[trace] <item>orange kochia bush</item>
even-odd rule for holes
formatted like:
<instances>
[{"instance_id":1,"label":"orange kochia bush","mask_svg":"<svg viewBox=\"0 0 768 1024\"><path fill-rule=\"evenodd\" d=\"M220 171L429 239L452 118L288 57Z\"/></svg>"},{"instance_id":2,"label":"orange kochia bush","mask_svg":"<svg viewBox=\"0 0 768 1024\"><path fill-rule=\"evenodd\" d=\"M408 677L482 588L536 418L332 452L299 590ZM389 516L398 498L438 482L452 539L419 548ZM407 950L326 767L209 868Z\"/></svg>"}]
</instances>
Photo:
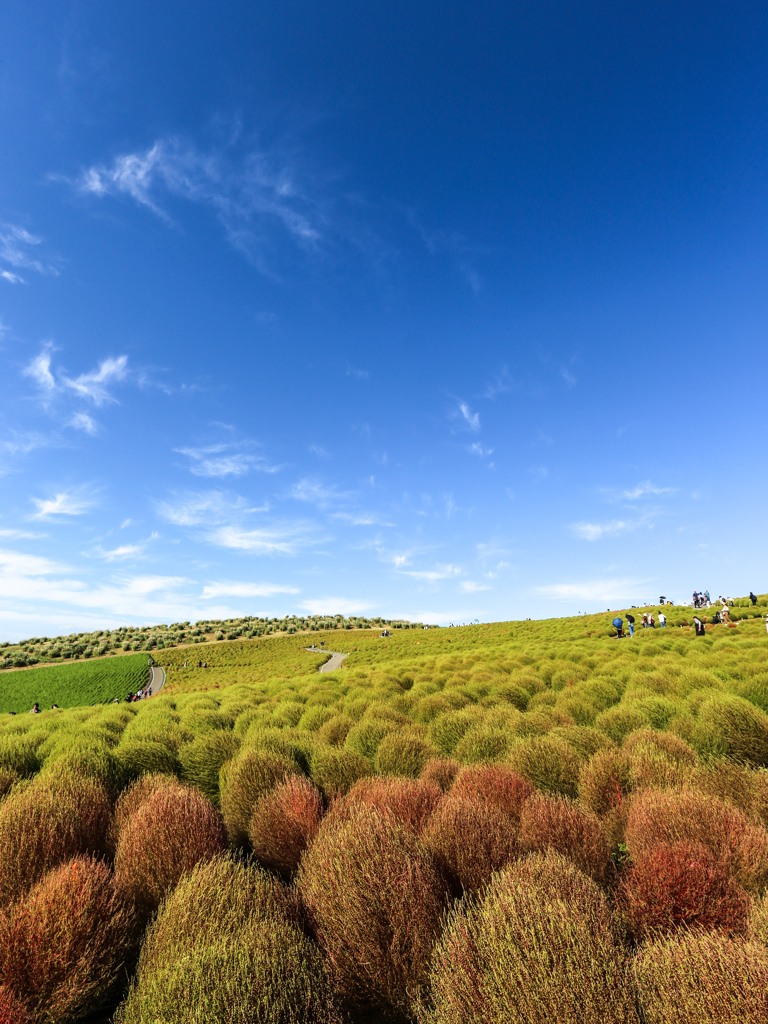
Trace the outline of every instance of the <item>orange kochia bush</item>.
<instances>
[{"instance_id":1,"label":"orange kochia bush","mask_svg":"<svg viewBox=\"0 0 768 1024\"><path fill-rule=\"evenodd\" d=\"M524 804L536 790L527 779L503 764L492 763L468 766L461 769L454 781L451 792L454 797L477 798L503 812L518 826Z\"/></svg>"},{"instance_id":2,"label":"orange kochia bush","mask_svg":"<svg viewBox=\"0 0 768 1024\"><path fill-rule=\"evenodd\" d=\"M583 871L599 882L606 882L611 872L611 865L609 845L597 816L570 799L538 793L528 801L522 811L520 830L520 843L525 850L543 852L550 848L568 857Z\"/></svg>"},{"instance_id":3,"label":"orange kochia bush","mask_svg":"<svg viewBox=\"0 0 768 1024\"><path fill-rule=\"evenodd\" d=\"M116 886L111 870L104 862L88 857L79 857L63 864L48 873L19 901L10 906L0 920L0 979L26 1005L36 1022L54 1022L74 1020L96 1009L108 999L119 979L126 974L139 936L139 919L132 903Z\"/></svg>"},{"instance_id":4,"label":"orange kochia bush","mask_svg":"<svg viewBox=\"0 0 768 1024\"><path fill-rule=\"evenodd\" d=\"M248 834L254 853L265 866L280 872L286 879L296 870L304 850L313 840L323 816L323 800L319 790L306 778L290 774L285 780L258 801L251 817Z\"/></svg>"},{"instance_id":5,"label":"orange kochia bush","mask_svg":"<svg viewBox=\"0 0 768 1024\"><path fill-rule=\"evenodd\" d=\"M303 859L296 879L318 940L325 951L337 989L350 1001L412 1016L423 994L429 961L447 897L446 887L425 844L408 827L373 808L361 805L346 820L324 821L315 840Z\"/></svg>"},{"instance_id":6,"label":"orange kochia bush","mask_svg":"<svg viewBox=\"0 0 768 1024\"><path fill-rule=\"evenodd\" d=\"M115 855L115 874L120 885L144 910L153 910L176 884L181 876L199 862L212 858L227 849L227 836L221 816L214 806L199 790L166 778L145 798L132 816L122 825Z\"/></svg>"}]
</instances>

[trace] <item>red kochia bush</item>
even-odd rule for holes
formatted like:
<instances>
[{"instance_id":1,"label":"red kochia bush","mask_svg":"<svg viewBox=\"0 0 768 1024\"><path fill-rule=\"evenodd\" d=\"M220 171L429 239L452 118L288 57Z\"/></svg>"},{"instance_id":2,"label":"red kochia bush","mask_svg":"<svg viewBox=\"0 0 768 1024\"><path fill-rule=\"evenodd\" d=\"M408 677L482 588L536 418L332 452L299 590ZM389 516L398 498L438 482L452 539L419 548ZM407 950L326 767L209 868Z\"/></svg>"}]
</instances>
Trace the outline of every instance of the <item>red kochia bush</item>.
<instances>
[{"instance_id":1,"label":"red kochia bush","mask_svg":"<svg viewBox=\"0 0 768 1024\"><path fill-rule=\"evenodd\" d=\"M518 826L521 812L526 801L535 791L534 785L506 765L492 763L463 767L456 778L451 789L453 797L477 798L498 809L508 816Z\"/></svg>"},{"instance_id":2,"label":"red kochia bush","mask_svg":"<svg viewBox=\"0 0 768 1024\"><path fill-rule=\"evenodd\" d=\"M264 865L278 871L287 878L296 870L303 852L314 838L323 816L323 801L319 791L306 777L288 776L286 780L258 801L250 821L248 835L255 854Z\"/></svg>"},{"instance_id":3,"label":"red kochia bush","mask_svg":"<svg viewBox=\"0 0 768 1024\"><path fill-rule=\"evenodd\" d=\"M62 865L49 873L21 900L10 907L0 922L0 978L29 1008L36 1022L60 1022L74 1020L98 1008L109 996L130 958L139 935L137 914L131 903L115 886L111 870L102 861L81 856Z\"/></svg>"},{"instance_id":4,"label":"red kochia bush","mask_svg":"<svg viewBox=\"0 0 768 1024\"><path fill-rule=\"evenodd\" d=\"M693 843L678 843L671 845L661 845L632 865L619 886L618 903L628 927L638 940L673 932L680 928L700 927L732 934L746 934L751 901L744 889L731 880L725 867L705 846Z\"/></svg>"},{"instance_id":5,"label":"red kochia bush","mask_svg":"<svg viewBox=\"0 0 768 1024\"><path fill-rule=\"evenodd\" d=\"M443 797L442 791L436 784L419 780L378 776L362 779L355 783L347 795L339 798L333 803L329 815L333 821L349 818L360 804L379 810L381 814L397 821L416 834L421 832Z\"/></svg>"},{"instance_id":6,"label":"red kochia bush","mask_svg":"<svg viewBox=\"0 0 768 1024\"><path fill-rule=\"evenodd\" d=\"M544 852L551 849L569 858L583 871L599 882L607 881L611 866L609 846L599 820L595 814L566 798L537 794L528 801L522 811L520 827L520 844L526 850L532 852Z\"/></svg>"},{"instance_id":7,"label":"red kochia bush","mask_svg":"<svg viewBox=\"0 0 768 1024\"><path fill-rule=\"evenodd\" d=\"M297 877L299 888L338 990L353 1003L377 1006L411 1016L423 993L429 957L440 928L440 919L448 895L425 844L406 827L374 809L361 805L349 820L324 821L315 840L303 859Z\"/></svg>"},{"instance_id":8,"label":"red kochia bush","mask_svg":"<svg viewBox=\"0 0 768 1024\"><path fill-rule=\"evenodd\" d=\"M25 1007L7 986L0 984L0 1024L32 1024L31 1019L28 1015Z\"/></svg>"},{"instance_id":9,"label":"red kochia bush","mask_svg":"<svg viewBox=\"0 0 768 1024\"><path fill-rule=\"evenodd\" d=\"M95 781L68 774L35 779L29 786L9 794L0 806L0 906L21 898L28 889L49 870L64 861L80 854L104 853L110 817L110 801L106 790Z\"/></svg>"},{"instance_id":10,"label":"red kochia bush","mask_svg":"<svg viewBox=\"0 0 768 1024\"><path fill-rule=\"evenodd\" d=\"M226 832L221 816L213 805L199 790L168 779L149 796L123 826L115 854L115 874L120 885L144 910L154 910L183 874L199 862L210 859L227 848Z\"/></svg>"},{"instance_id":11,"label":"red kochia bush","mask_svg":"<svg viewBox=\"0 0 768 1024\"><path fill-rule=\"evenodd\" d=\"M517 857L520 851L516 828L507 816L495 806L483 802L478 798L471 799L457 797L452 793L445 797L431 818L423 835L424 840L433 852L435 861L456 896L469 892L477 892L489 882L493 873L500 870Z\"/></svg>"},{"instance_id":12,"label":"red kochia bush","mask_svg":"<svg viewBox=\"0 0 768 1024\"><path fill-rule=\"evenodd\" d=\"M651 790L635 794L629 810L626 828L626 842L633 860L640 860L659 845L680 842L700 843L710 849L717 859L722 859L734 879L750 891L762 892L768 884L768 831L752 823L733 806L713 796L690 788L675 792Z\"/></svg>"},{"instance_id":13,"label":"red kochia bush","mask_svg":"<svg viewBox=\"0 0 768 1024\"><path fill-rule=\"evenodd\" d=\"M420 775L421 781L433 783L446 793L450 790L460 769L459 763L451 758L431 758L424 767Z\"/></svg>"}]
</instances>

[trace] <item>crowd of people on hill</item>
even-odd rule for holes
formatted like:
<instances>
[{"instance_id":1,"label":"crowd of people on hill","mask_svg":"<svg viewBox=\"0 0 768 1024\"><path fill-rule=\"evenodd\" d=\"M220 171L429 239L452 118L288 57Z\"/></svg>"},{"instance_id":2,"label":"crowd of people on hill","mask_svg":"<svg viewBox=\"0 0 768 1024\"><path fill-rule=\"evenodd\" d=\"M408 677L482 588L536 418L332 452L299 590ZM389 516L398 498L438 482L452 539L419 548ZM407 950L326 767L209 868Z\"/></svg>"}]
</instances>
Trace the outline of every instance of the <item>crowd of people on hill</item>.
<instances>
[{"instance_id":1,"label":"crowd of people on hill","mask_svg":"<svg viewBox=\"0 0 768 1024\"><path fill-rule=\"evenodd\" d=\"M720 608L711 616L711 624L730 624L730 608L734 606L734 599L719 596ZM618 639L625 636L633 637L635 627L635 617L629 612L625 615L627 623L627 633L624 632L624 619L620 616L613 617L612 624L616 630ZM692 604L695 609L711 608L713 604L708 591L694 591ZM696 614L693 618L693 628L697 636L703 636L706 632L706 620ZM642 627L656 629L656 620L653 611L642 613ZM666 628L667 621L665 613L661 609L658 613L658 623L661 628ZM749 599L753 608L758 602L757 596L750 590ZM768 630L768 613L765 617L767 632Z\"/></svg>"}]
</instances>

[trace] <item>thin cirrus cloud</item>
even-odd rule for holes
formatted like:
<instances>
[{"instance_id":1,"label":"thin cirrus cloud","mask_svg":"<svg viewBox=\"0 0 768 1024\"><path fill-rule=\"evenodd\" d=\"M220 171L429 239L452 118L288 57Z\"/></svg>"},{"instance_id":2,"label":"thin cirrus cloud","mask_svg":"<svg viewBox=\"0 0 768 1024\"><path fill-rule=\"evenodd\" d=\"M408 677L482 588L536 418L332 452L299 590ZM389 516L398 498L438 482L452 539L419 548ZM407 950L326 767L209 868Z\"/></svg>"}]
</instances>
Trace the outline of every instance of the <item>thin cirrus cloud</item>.
<instances>
[{"instance_id":1,"label":"thin cirrus cloud","mask_svg":"<svg viewBox=\"0 0 768 1024\"><path fill-rule=\"evenodd\" d=\"M245 476L251 470L268 473L279 472L280 467L271 465L261 456L240 450L238 445L220 443L198 448L191 447L175 449L177 453L186 456L190 461L189 469L193 475L212 478L220 478Z\"/></svg>"},{"instance_id":2,"label":"thin cirrus cloud","mask_svg":"<svg viewBox=\"0 0 768 1024\"><path fill-rule=\"evenodd\" d=\"M31 498L37 510L31 517L32 519L43 520L61 516L76 516L84 514L96 504L93 499L71 492L63 491L48 499Z\"/></svg>"},{"instance_id":3,"label":"thin cirrus cloud","mask_svg":"<svg viewBox=\"0 0 768 1024\"><path fill-rule=\"evenodd\" d=\"M616 606L637 599L640 587L647 581L639 579L622 578L593 580L571 583L559 583L536 587L536 592L546 599L591 602L612 603Z\"/></svg>"},{"instance_id":4,"label":"thin cirrus cloud","mask_svg":"<svg viewBox=\"0 0 768 1024\"><path fill-rule=\"evenodd\" d=\"M69 393L93 402L97 407L116 400L111 390L113 385L124 382L128 377L128 356L109 357L101 361L95 370L72 377L52 369L54 345L47 341L38 355L34 357L22 372L33 381L45 396L52 396L56 393ZM82 422L91 418L86 416Z\"/></svg>"},{"instance_id":5,"label":"thin cirrus cloud","mask_svg":"<svg viewBox=\"0 0 768 1024\"><path fill-rule=\"evenodd\" d=\"M18 270L30 270L39 274L56 273L54 268L43 263L38 257L38 248L41 244L41 239L19 226L0 222L0 277L11 284L20 284L27 283Z\"/></svg>"},{"instance_id":6,"label":"thin cirrus cloud","mask_svg":"<svg viewBox=\"0 0 768 1024\"><path fill-rule=\"evenodd\" d=\"M207 206L215 213L231 243L255 259L260 268L266 270L263 258L265 228L273 224L302 248L315 248L328 226L321 204L309 192L289 155L265 150L252 150L239 155L225 149L204 152L177 136L157 140L147 149L120 155L107 164L94 165L84 170L76 180L67 179L80 193L101 199L109 196L126 198L151 211L169 225L174 221L167 208L172 200L184 200Z\"/></svg>"},{"instance_id":7,"label":"thin cirrus cloud","mask_svg":"<svg viewBox=\"0 0 768 1024\"><path fill-rule=\"evenodd\" d=\"M89 414L82 412L78 412L72 418L67 425L93 436L98 432L98 424Z\"/></svg>"},{"instance_id":8,"label":"thin cirrus cloud","mask_svg":"<svg viewBox=\"0 0 768 1024\"><path fill-rule=\"evenodd\" d=\"M314 544L313 530L303 524L286 526L281 528L263 528L249 529L236 525L221 526L208 533L206 539L214 545L258 555L293 555Z\"/></svg>"},{"instance_id":9,"label":"thin cirrus cloud","mask_svg":"<svg viewBox=\"0 0 768 1024\"><path fill-rule=\"evenodd\" d=\"M452 578L461 575L462 571L460 568L450 564L438 564L433 570L416 570L396 569L398 573L420 581L429 582L435 582Z\"/></svg>"},{"instance_id":10,"label":"thin cirrus cloud","mask_svg":"<svg viewBox=\"0 0 768 1024\"><path fill-rule=\"evenodd\" d=\"M281 594L296 594L300 592L297 588L286 585L266 583L259 584L230 581L219 581L204 586L201 597L207 600L225 597L239 597L243 598L258 597L269 597Z\"/></svg>"},{"instance_id":11,"label":"thin cirrus cloud","mask_svg":"<svg viewBox=\"0 0 768 1024\"><path fill-rule=\"evenodd\" d=\"M466 427L473 432L478 432L481 426L479 413L475 412L473 413L466 402L459 402L457 415L463 420Z\"/></svg>"},{"instance_id":12,"label":"thin cirrus cloud","mask_svg":"<svg viewBox=\"0 0 768 1024\"><path fill-rule=\"evenodd\" d=\"M241 497L214 490L215 491L189 492L173 495L168 500L157 502L155 506L158 516L173 525L189 527L218 525L240 519L249 513L260 511L266 511L266 507L260 509L248 508L246 501Z\"/></svg>"}]
</instances>

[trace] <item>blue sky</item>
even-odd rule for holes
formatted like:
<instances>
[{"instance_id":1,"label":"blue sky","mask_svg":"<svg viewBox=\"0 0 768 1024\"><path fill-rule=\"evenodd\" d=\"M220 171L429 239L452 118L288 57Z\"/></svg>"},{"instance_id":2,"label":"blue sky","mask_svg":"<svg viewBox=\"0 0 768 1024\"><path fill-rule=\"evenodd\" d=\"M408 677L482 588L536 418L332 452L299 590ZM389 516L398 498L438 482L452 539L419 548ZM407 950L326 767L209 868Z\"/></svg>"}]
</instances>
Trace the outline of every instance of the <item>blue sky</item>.
<instances>
[{"instance_id":1,"label":"blue sky","mask_svg":"<svg viewBox=\"0 0 768 1024\"><path fill-rule=\"evenodd\" d=\"M768 557L760 523L766 504L766 401L768 285L768 8L759 3L350 3L279 2L180 5L170 3L9 0L0 9L0 373L0 632L3 640L109 626L228 616L326 612L398 616L440 623L571 614L710 589L713 594L768 590Z\"/></svg>"}]
</instances>

